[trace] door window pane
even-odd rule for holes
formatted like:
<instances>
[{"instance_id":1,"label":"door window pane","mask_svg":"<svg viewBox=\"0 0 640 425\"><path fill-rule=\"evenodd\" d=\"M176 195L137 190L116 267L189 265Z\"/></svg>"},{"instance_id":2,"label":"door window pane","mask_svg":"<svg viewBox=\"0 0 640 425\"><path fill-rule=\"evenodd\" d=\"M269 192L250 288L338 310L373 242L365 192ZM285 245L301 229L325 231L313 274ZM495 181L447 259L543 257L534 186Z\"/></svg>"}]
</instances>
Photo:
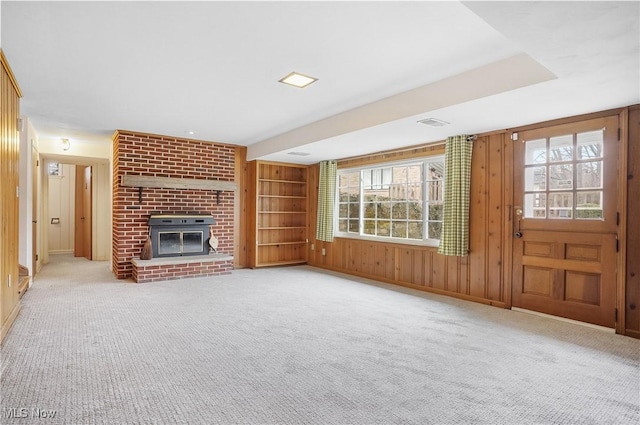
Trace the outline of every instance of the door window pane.
<instances>
[{"instance_id":1,"label":"door window pane","mask_svg":"<svg viewBox=\"0 0 640 425\"><path fill-rule=\"evenodd\" d=\"M535 167L529 167L525 169L525 191L542 191L546 190L546 166L537 166Z\"/></svg>"},{"instance_id":2,"label":"door window pane","mask_svg":"<svg viewBox=\"0 0 640 425\"><path fill-rule=\"evenodd\" d=\"M525 199L524 218L546 218L546 193L536 193L532 194L526 194Z\"/></svg>"},{"instance_id":3,"label":"door window pane","mask_svg":"<svg viewBox=\"0 0 640 425\"><path fill-rule=\"evenodd\" d=\"M603 158L603 130L598 130L596 131L586 132L577 134L577 145L578 159L582 159Z\"/></svg>"},{"instance_id":4,"label":"door window pane","mask_svg":"<svg viewBox=\"0 0 640 425\"><path fill-rule=\"evenodd\" d=\"M602 177L603 161L590 161L577 164L577 182L576 189L597 188L602 188Z\"/></svg>"},{"instance_id":5,"label":"door window pane","mask_svg":"<svg viewBox=\"0 0 640 425\"><path fill-rule=\"evenodd\" d=\"M546 139L538 139L526 142L525 162L526 165L533 164L542 164L546 163L546 156L547 152L546 143Z\"/></svg>"},{"instance_id":6,"label":"door window pane","mask_svg":"<svg viewBox=\"0 0 640 425\"><path fill-rule=\"evenodd\" d=\"M562 164L560 165L549 165L549 190L566 189L573 189L573 164Z\"/></svg>"},{"instance_id":7,"label":"door window pane","mask_svg":"<svg viewBox=\"0 0 640 425\"><path fill-rule=\"evenodd\" d=\"M554 137L550 138L549 155L549 162L556 162L571 161L573 158L573 135L566 135L564 136Z\"/></svg>"},{"instance_id":8,"label":"door window pane","mask_svg":"<svg viewBox=\"0 0 640 425\"><path fill-rule=\"evenodd\" d=\"M586 191L577 193L576 218L585 219L603 219L603 191Z\"/></svg>"},{"instance_id":9,"label":"door window pane","mask_svg":"<svg viewBox=\"0 0 640 425\"><path fill-rule=\"evenodd\" d=\"M568 219L572 218L573 204L573 192L558 192L548 194L549 209L548 218Z\"/></svg>"}]
</instances>

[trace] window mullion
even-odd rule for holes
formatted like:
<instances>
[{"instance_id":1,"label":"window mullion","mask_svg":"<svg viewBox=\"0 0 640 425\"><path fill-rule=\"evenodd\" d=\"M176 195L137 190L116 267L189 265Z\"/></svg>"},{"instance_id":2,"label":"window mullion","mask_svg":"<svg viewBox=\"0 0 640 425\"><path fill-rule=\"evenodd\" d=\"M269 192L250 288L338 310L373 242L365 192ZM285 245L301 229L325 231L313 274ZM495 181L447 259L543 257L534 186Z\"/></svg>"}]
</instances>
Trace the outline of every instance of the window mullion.
<instances>
[{"instance_id":1,"label":"window mullion","mask_svg":"<svg viewBox=\"0 0 640 425\"><path fill-rule=\"evenodd\" d=\"M422 219L423 235L423 240L428 239L429 210L429 192L427 175L428 165L427 161L422 162L422 182L423 182L422 186L423 220Z\"/></svg>"},{"instance_id":2,"label":"window mullion","mask_svg":"<svg viewBox=\"0 0 640 425\"><path fill-rule=\"evenodd\" d=\"M361 170L360 173L359 197L359 229L358 234L363 236L364 230L364 201L363 203L364 195L364 170Z\"/></svg>"}]
</instances>

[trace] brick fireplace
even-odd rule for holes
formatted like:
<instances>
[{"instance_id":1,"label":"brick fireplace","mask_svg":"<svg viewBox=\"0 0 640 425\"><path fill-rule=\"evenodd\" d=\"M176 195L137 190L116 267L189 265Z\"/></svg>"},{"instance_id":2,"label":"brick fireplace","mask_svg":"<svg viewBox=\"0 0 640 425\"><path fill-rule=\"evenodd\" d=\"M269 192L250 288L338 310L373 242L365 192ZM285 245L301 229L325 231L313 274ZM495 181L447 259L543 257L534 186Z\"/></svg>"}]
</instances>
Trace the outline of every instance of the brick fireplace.
<instances>
[{"instance_id":1,"label":"brick fireplace","mask_svg":"<svg viewBox=\"0 0 640 425\"><path fill-rule=\"evenodd\" d=\"M214 217L213 232L218 240L217 252L222 255L221 260L215 264L199 262L197 258L191 258L184 264L166 264L149 266L153 271L153 279L142 279L142 281L166 279L176 279L181 277L229 273L233 268L234 228L234 206L235 198L233 190L216 190L187 185L183 188L145 187L146 183L139 183L139 187L122 184L125 179L159 178L174 181L203 182L234 182L236 146L119 130L113 135L113 205L112 270L118 279L135 278L138 282L141 270L133 271L137 264L145 264L138 259L150 231L148 223L151 216L162 214L206 215Z\"/></svg>"}]
</instances>

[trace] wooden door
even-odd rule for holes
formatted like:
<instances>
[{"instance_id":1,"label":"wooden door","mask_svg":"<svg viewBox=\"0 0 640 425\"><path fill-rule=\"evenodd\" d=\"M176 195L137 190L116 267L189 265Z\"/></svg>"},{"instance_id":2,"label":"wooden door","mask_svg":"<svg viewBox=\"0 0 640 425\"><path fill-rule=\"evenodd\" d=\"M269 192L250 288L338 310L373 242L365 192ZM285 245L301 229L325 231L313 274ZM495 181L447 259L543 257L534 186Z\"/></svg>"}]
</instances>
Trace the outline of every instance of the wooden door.
<instances>
[{"instance_id":1,"label":"wooden door","mask_svg":"<svg viewBox=\"0 0 640 425\"><path fill-rule=\"evenodd\" d=\"M586 121L520 132L514 148L514 234L512 306L613 328L616 320L616 275L618 183L617 179L618 139L618 117L606 117Z\"/></svg>"},{"instance_id":2,"label":"wooden door","mask_svg":"<svg viewBox=\"0 0 640 425\"><path fill-rule=\"evenodd\" d=\"M75 204L75 216L74 257L84 257L90 260L92 259L92 200L91 196L92 176L92 171L90 166L76 166Z\"/></svg>"}]
</instances>

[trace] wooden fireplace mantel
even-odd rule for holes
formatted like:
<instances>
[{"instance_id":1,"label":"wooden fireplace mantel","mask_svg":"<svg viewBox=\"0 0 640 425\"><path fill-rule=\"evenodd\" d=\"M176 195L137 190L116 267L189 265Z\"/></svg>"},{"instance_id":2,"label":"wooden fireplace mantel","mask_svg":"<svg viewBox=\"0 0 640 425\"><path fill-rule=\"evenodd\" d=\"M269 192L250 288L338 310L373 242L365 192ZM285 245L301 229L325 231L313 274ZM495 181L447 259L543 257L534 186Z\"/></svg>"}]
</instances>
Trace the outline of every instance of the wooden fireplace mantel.
<instances>
[{"instance_id":1,"label":"wooden fireplace mantel","mask_svg":"<svg viewBox=\"0 0 640 425\"><path fill-rule=\"evenodd\" d=\"M232 181L206 180L202 179L182 178L176 178L149 176L133 175L123 175L121 181L121 186L127 187L150 188L179 189L193 189L218 191L237 190L237 183Z\"/></svg>"}]
</instances>

